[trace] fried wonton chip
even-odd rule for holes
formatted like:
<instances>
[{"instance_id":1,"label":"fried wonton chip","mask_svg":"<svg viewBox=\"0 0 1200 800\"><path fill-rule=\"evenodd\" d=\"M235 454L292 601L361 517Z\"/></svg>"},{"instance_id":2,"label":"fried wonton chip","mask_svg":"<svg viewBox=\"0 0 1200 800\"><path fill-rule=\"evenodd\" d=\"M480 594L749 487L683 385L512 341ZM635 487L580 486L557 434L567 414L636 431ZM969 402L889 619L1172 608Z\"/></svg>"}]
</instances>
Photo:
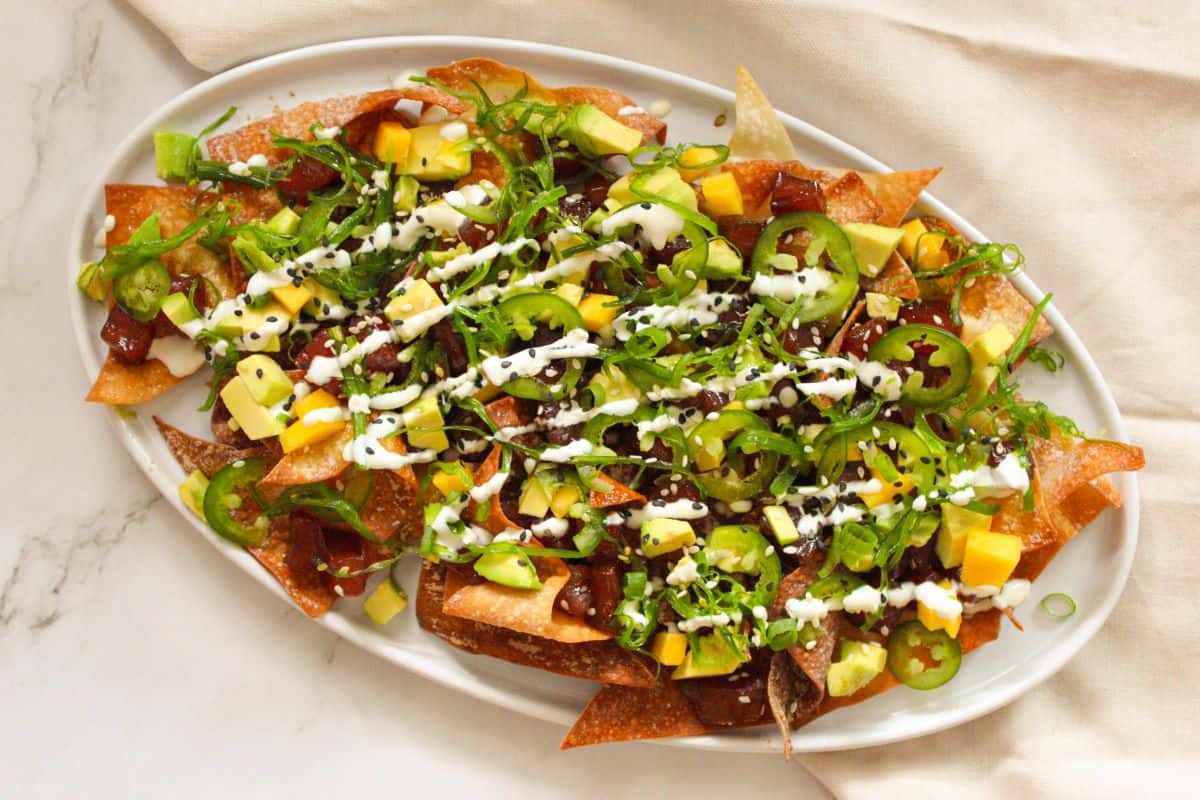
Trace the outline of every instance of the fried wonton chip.
<instances>
[{"instance_id":1,"label":"fried wonton chip","mask_svg":"<svg viewBox=\"0 0 1200 800\"><path fill-rule=\"evenodd\" d=\"M796 159L796 154L793 144L776 110L748 70L739 64L735 102L735 128L729 142L731 156L743 159Z\"/></svg>"},{"instance_id":2,"label":"fried wonton chip","mask_svg":"<svg viewBox=\"0 0 1200 800\"><path fill-rule=\"evenodd\" d=\"M110 352L86 398L87 401L112 405L134 405L148 401L160 395L183 379L172 375L164 363L154 358L137 365L126 364Z\"/></svg>"},{"instance_id":3,"label":"fried wonton chip","mask_svg":"<svg viewBox=\"0 0 1200 800\"><path fill-rule=\"evenodd\" d=\"M263 454L260 448L241 449L191 436L165 422L161 418L154 416L154 421L168 447L183 470L188 473L198 470L210 478L223 467L237 460Z\"/></svg>"},{"instance_id":4,"label":"fried wonton chip","mask_svg":"<svg viewBox=\"0 0 1200 800\"><path fill-rule=\"evenodd\" d=\"M338 597L333 588L324 581L298 581L286 561L290 539L290 516L271 517L268 536L261 547L246 548L277 580L297 605L311 618L319 617L330 609Z\"/></svg>"},{"instance_id":5,"label":"fried wonton chip","mask_svg":"<svg viewBox=\"0 0 1200 800\"><path fill-rule=\"evenodd\" d=\"M859 300L847 315L841 326L828 345L827 352L833 355L838 355L841 353L844 341L849 332L854 326L866 307L866 300Z\"/></svg>"},{"instance_id":6,"label":"fried wonton chip","mask_svg":"<svg viewBox=\"0 0 1200 800\"><path fill-rule=\"evenodd\" d=\"M620 115L620 109L637 107L630 98L614 90L596 87L571 87L551 88L543 85L523 70L486 58L471 58L427 70L428 76L456 90L474 93L481 87L493 102L501 103L512 99L524 90L527 99L556 104L569 105L591 104L623 124L643 132L643 142L664 141L666 124L653 115L641 111Z\"/></svg>"},{"instance_id":7,"label":"fried wonton chip","mask_svg":"<svg viewBox=\"0 0 1200 800\"><path fill-rule=\"evenodd\" d=\"M480 522L481 526L491 533L495 534L512 529L520 529L521 526L509 519L505 513L498 495L489 499L488 513L485 519ZM473 477L476 486L484 484L493 478L499 470L503 448L497 444L491 450L485 460L480 464ZM478 504L472 500L468 505L466 511L468 518L475 519L475 514Z\"/></svg>"},{"instance_id":8,"label":"fried wonton chip","mask_svg":"<svg viewBox=\"0 0 1200 800\"><path fill-rule=\"evenodd\" d=\"M783 736L785 757L790 758L791 747L790 730L809 722L820 713L820 706L826 696L826 677L839 636L839 629L844 616L839 612L832 612L821 622L822 634L811 647L795 645L773 656L768 677L768 699L770 710ZM823 553L817 550L801 561L797 568L782 579L771 609L772 618L781 618L787 600L803 597L809 586L816 578L825 558Z\"/></svg>"},{"instance_id":9,"label":"fried wonton chip","mask_svg":"<svg viewBox=\"0 0 1200 800\"><path fill-rule=\"evenodd\" d=\"M414 84L401 89L384 90L305 103L248 124L236 130L210 138L207 144L209 156L215 160L226 161L245 160L256 154L264 154L272 165L286 160L291 154L290 150L275 147L273 142L277 135L312 142L311 126L317 125L327 128L344 128L359 119L373 113L391 109L401 100L414 100L429 105L441 106L455 116L469 110L464 102L433 87Z\"/></svg>"},{"instance_id":10,"label":"fried wonton chip","mask_svg":"<svg viewBox=\"0 0 1200 800\"><path fill-rule=\"evenodd\" d=\"M697 718L690 704L672 680L665 679L655 688L638 688L610 685L604 686L589 702L562 741L560 748L564 750L581 746L611 742L677 737L707 733L711 729Z\"/></svg>"},{"instance_id":11,"label":"fried wonton chip","mask_svg":"<svg viewBox=\"0 0 1200 800\"><path fill-rule=\"evenodd\" d=\"M654 672L646 659L628 651L611 641L587 641L569 644L448 615L443 610L446 588L446 566L426 561L422 563L416 603L416 613L420 625L452 645L468 652L491 656L524 666L532 667L567 676L621 686L652 687L655 682Z\"/></svg>"},{"instance_id":12,"label":"fried wonton chip","mask_svg":"<svg viewBox=\"0 0 1200 800\"><path fill-rule=\"evenodd\" d=\"M341 432L328 438L283 455L262 480L261 483L273 486L288 486L310 484L332 479L342 474L350 464L343 456L345 448L353 437L353 427L348 421Z\"/></svg>"},{"instance_id":13,"label":"fried wonton chip","mask_svg":"<svg viewBox=\"0 0 1200 800\"><path fill-rule=\"evenodd\" d=\"M644 504L646 500L645 496L602 473L596 473L595 484L603 485L603 489L593 488L589 494L589 502L592 508L610 508L630 504Z\"/></svg>"},{"instance_id":14,"label":"fried wonton chip","mask_svg":"<svg viewBox=\"0 0 1200 800\"><path fill-rule=\"evenodd\" d=\"M110 184L105 187L106 212L115 218L114 228L108 233L107 246L112 247L126 242L133 231L153 213L158 213L161 232L165 238L179 233L197 218L201 204L210 204L216 196L183 186L149 186L122 184ZM201 276L211 281L218 289L223 299L232 298L237 292L240 285L227 260L192 240L163 255L160 260L172 276L187 274Z\"/></svg>"},{"instance_id":15,"label":"fried wonton chip","mask_svg":"<svg viewBox=\"0 0 1200 800\"><path fill-rule=\"evenodd\" d=\"M455 587L447 580L442 611L448 615L563 643L593 642L611 639L612 634L601 631L560 609L557 604L557 597L569 579L569 570L560 558L536 558L535 562L542 586L535 590L515 589L490 582Z\"/></svg>"},{"instance_id":16,"label":"fried wonton chip","mask_svg":"<svg viewBox=\"0 0 1200 800\"><path fill-rule=\"evenodd\" d=\"M857 172L848 172L834 183L824 188L826 200L826 215L840 225L850 223L875 223L882 212L882 207L875 198L864 179Z\"/></svg>"},{"instance_id":17,"label":"fried wonton chip","mask_svg":"<svg viewBox=\"0 0 1200 800\"><path fill-rule=\"evenodd\" d=\"M862 284L867 291L885 294L905 300L914 300L920 298L920 287L909 265L896 253L892 253L886 265L876 276L869 278L863 278Z\"/></svg>"},{"instance_id":18,"label":"fried wonton chip","mask_svg":"<svg viewBox=\"0 0 1200 800\"><path fill-rule=\"evenodd\" d=\"M811 169L796 160L759 159L746 161L728 162L721 165L721 171L732 174L742 196L744 206L747 210L746 217L755 218L770 216L769 202L779 173L782 172L797 178L816 181L824 188L833 184L838 178L828 172Z\"/></svg>"},{"instance_id":19,"label":"fried wonton chip","mask_svg":"<svg viewBox=\"0 0 1200 800\"><path fill-rule=\"evenodd\" d=\"M990 275L977 278L962 290L960 308L963 325L961 338L968 343L997 324L1003 324L1014 337L1018 336L1033 313L1034 307L1006 277L998 275ZM1044 316L1039 317L1030 340L1031 346L1053 334L1053 328Z\"/></svg>"}]
</instances>

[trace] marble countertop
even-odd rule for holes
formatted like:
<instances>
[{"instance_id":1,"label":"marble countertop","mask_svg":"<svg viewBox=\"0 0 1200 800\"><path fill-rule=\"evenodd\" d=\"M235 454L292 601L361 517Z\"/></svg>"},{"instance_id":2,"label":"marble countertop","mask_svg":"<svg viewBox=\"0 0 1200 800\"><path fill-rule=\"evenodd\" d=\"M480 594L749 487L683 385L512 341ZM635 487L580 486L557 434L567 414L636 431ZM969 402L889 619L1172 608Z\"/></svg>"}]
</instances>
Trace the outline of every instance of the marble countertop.
<instances>
[{"instance_id":1,"label":"marble countertop","mask_svg":"<svg viewBox=\"0 0 1200 800\"><path fill-rule=\"evenodd\" d=\"M82 404L87 385L67 319L45 316L65 292L65 228L103 160L134 125L158 106L205 77L129 7L115 0L21 3L5 0L6 17L18 34L0 54L7 113L2 117L4 173L17 190L0 195L0 315L6 335L35 335L38 347L4 350L0 398L0 440L5 442L0 488L0 795L25 798L100 797L335 796L395 791L413 797L483 793L500 797L665 796L687 775L705 775L699 796L734 796L747 786L802 796L822 792L802 768L770 756L722 756L720 770L712 768L712 754L644 745L620 745L558 753L563 729L471 700L357 650L277 601L203 541L162 499L120 446L103 410ZM619 773L641 778L614 790L597 779Z\"/></svg>"}]
</instances>

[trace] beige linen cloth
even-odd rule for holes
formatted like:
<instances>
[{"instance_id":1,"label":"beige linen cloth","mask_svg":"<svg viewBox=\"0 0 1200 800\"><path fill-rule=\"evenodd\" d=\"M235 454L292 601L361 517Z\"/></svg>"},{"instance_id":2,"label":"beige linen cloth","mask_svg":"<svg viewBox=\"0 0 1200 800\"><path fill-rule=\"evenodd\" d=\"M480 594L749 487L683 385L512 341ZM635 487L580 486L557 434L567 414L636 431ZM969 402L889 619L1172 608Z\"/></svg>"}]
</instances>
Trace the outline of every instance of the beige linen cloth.
<instances>
[{"instance_id":1,"label":"beige linen cloth","mask_svg":"<svg viewBox=\"0 0 1200 800\"><path fill-rule=\"evenodd\" d=\"M950 790L955 797L1080 796L1200 796L1200 639L1196 625L1196 578L1200 571L1200 495L1196 488L1200 426L1200 101L1200 5L1178 1L1108 2L850 3L592 1L409 2L310 0L130 0L198 66L213 72L262 55L322 41L388 34L456 33L525 39L604 52L731 87L737 62L745 62L779 106L899 168L945 165L933 191L995 239L1022 245L1034 280L1048 291L1093 352L1150 464L1142 475L1141 540L1131 581L1109 623L1059 675L1002 710L946 733L873 750L800 757L838 797L897 797L906 790Z\"/></svg>"}]
</instances>

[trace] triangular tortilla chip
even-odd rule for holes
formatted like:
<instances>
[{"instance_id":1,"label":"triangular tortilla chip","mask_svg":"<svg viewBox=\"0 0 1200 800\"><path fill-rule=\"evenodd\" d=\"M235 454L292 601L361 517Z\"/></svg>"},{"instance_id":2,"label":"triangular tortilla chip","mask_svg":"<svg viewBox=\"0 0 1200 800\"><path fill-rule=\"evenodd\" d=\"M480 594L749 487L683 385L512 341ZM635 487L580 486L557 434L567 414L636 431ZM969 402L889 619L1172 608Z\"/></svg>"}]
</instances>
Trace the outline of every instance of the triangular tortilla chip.
<instances>
[{"instance_id":1,"label":"triangular tortilla chip","mask_svg":"<svg viewBox=\"0 0 1200 800\"><path fill-rule=\"evenodd\" d=\"M87 401L112 405L133 405L148 401L160 395L183 380L174 376L160 360L152 359L138 365L126 364L110 352L86 398Z\"/></svg>"},{"instance_id":2,"label":"triangular tortilla chip","mask_svg":"<svg viewBox=\"0 0 1200 800\"><path fill-rule=\"evenodd\" d=\"M416 613L420 625L452 645L468 652L491 656L524 666L528 666L571 677L626 686L649 687L655 684L655 674L645 658L625 650L611 641L590 641L568 644L447 615L443 610L446 587L446 567L426 561L422 563L416 603Z\"/></svg>"},{"instance_id":3,"label":"triangular tortilla chip","mask_svg":"<svg viewBox=\"0 0 1200 800\"><path fill-rule=\"evenodd\" d=\"M562 741L560 748L564 750L576 747L601 743L698 735L709 732L709 728L697 718L690 704L672 680L664 679L657 688L638 688L611 685L603 687L589 702Z\"/></svg>"},{"instance_id":4,"label":"triangular tortilla chip","mask_svg":"<svg viewBox=\"0 0 1200 800\"><path fill-rule=\"evenodd\" d=\"M400 543L412 543L420 540L423 530L422 504L419 495L419 485L413 475L409 481L399 476L400 470L385 471L381 470L374 473L372 490L359 514L362 521L381 542Z\"/></svg>"},{"instance_id":5,"label":"triangular tortilla chip","mask_svg":"<svg viewBox=\"0 0 1200 800\"><path fill-rule=\"evenodd\" d=\"M592 489L589 494L589 502L592 508L610 508L630 504L643 505L646 500L645 496L628 487L603 473L597 473L595 479L596 484L603 484L604 490Z\"/></svg>"},{"instance_id":6,"label":"triangular tortilla chip","mask_svg":"<svg viewBox=\"0 0 1200 800\"><path fill-rule=\"evenodd\" d=\"M943 167L928 169L880 174L866 173L858 173L870 189L874 197L882 208L876 223L885 226L898 226L906 217L920 195L941 172Z\"/></svg>"},{"instance_id":7,"label":"triangular tortilla chip","mask_svg":"<svg viewBox=\"0 0 1200 800\"><path fill-rule=\"evenodd\" d=\"M165 422L161 418L154 416L154 421L168 447L183 470L188 473L198 470L210 478L223 467L240 459L247 458L262 454L261 448L240 449L191 436Z\"/></svg>"},{"instance_id":8,"label":"triangular tortilla chip","mask_svg":"<svg viewBox=\"0 0 1200 800\"><path fill-rule=\"evenodd\" d=\"M347 421L342 431L335 435L286 454L280 459L263 479L261 483L273 486L286 486L310 484L332 479L340 475L351 464L343 458L344 449L353 437L353 425Z\"/></svg>"},{"instance_id":9,"label":"triangular tortilla chip","mask_svg":"<svg viewBox=\"0 0 1200 800\"><path fill-rule=\"evenodd\" d=\"M462 586L451 593L448 586L442 610L448 615L564 643L574 643L609 640L612 634L601 631L557 608L557 597L569 579L569 572L565 564L558 558L536 558L536 562L542 585L538 590L514 589L489 582Z\"/></svg>"},{"instance_id":10,"label":"triangular tortilla chip","mask_svg":"<svg viewBox=\"0 0 1200 800\"><path fill-rule=\"evenodd\" d=\"M250 123L236 130L215 136L208 140L207 149L211 159L230 162L247 159L256 154L264 154L271 164L280 163L290 157L291 151L274 147L273 141L277 135L308 141L312 140L311 127L316 124L325 127L345 127L366 114L391 109L399 100L414 100L427 104L441 106L455 116L469 110L465 103L433 87L414 84L405 88L378 91L304 103L273 115Z\"/></svg>"},{"instance_id":11,"label":"triangular tortilla chip","mask_svg":"<svg viewBox=\"0 0 1200 800\"><path fill-rule=\"evenodd\" d=\"M874 277L862 277L861 284L867 291L879 293L888 295L906 300L917 300L920 296L920 287L909 265L897 253L893 252L884 268Z\"/></svg>"},{"instance_id":12,"label":"triangular tortilla chip","mask_svg":"<svg viewBox=\"0 0 1200 800\"><path fill-rule=\"evenodd\" d=\"M162 235L167 238L178 233L197 219L199 207L215 201L215 195L187 187L175 186L148 186L124 184L110 184L105 187L105 211L115 219L114 228L108 233L107 247L124 244L135 229L151 214L157 212ZM163 255L160 260L172 276L187 274L205 277L217 287L223 299L231 298L238 292L239 283L226 260L200 245L194 239Z\"/></svg>"},{"instance_id":13,"label":"triangular tortilla chip","mask_svg":"<svg viewBox=\"0 0 1200 800\"><path fill-rule=\"evenodd\" d=\"M826 205L826 215L839 225L850 223L875 223L882 212L882 207L877 201L864 179L856 172L848 172L825 189Z\"/></svg>"},{"instance_id":14,"label":"triangular tortilla chip","mask_svg":"<svg viewBox=\"0 0 1200 800\"><path fill-rule=\"evenodd\" d=\"M735 128L729 142L731 156L742 159L796 159L796 154L793 144L774 107L748 70L739 64L735 103Z\"/></svg>"},{"instance_id":15,"label":"triangular tortilla chip","mask_svg":"<svg viewBox=\"0 0 1200 800\"><path fill-rule=\"evenodd\" d=\"M333 588L324 581L298 582L286 562L290 538L290 516L284 515L271 518L269 534L262 546L247 549L278 581L296 604L311 618L319 617L330 609L338 597Z\"/></svg>"},{"instance_id":16,"label":"triangular tortilla chip","mask_svg":"<svg viewBox=\"0 0 1200 800\"><path fill-rule=\"evenodd\" d=\"M659 118L644 112L619 114L620 109L636 107L635 103L625 95L607 88L577 86L556 88L546 87L524 71L488 58L470 58L427 70L427 75L458 91L476 93L481 87L493 102L500 103L511 99L524 89L528 99L565 105L591 104L619 122L642 132L644 142L656 141L663 142L667 125Z\"/></svg>"},{"instance_id":17,"label":"triangular tortilla chip","mask_svg":"<svg viewBox=\"0 0 1200 800\"><path fill-rule=\"evenodd\" d=\"M1014 337L1018 336L1032 314L1034 307L1006 277L998 275L990 275L977 278L961 292L960 311L963 323L961 338L968 344L997 324L1003 324ZM1042 315L1035 326L1030 341L1031 346L1053 334L1053 327Z\"/></svg>"}]
</instances>

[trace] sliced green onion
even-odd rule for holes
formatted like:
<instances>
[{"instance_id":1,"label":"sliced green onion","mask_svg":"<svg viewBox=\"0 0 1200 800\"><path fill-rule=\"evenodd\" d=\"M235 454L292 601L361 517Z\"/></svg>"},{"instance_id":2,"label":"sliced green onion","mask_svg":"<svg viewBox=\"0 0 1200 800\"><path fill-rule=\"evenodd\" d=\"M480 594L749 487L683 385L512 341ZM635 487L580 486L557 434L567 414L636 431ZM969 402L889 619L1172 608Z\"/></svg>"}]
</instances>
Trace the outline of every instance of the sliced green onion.
<instances>
[{"instance_id":1,"label":"sliced green onion","mask_svg":"<svg viewBox=\"0 0 1200 800\"><path fill-rule=\"evenodd\" d=\"M1040 605L1043 611L1053 620L1064 620L1072 616L1076 610L1076 604L1072 597L1064 593L1050 593L1043 598Z\"/></svg>"}]
</instances>

